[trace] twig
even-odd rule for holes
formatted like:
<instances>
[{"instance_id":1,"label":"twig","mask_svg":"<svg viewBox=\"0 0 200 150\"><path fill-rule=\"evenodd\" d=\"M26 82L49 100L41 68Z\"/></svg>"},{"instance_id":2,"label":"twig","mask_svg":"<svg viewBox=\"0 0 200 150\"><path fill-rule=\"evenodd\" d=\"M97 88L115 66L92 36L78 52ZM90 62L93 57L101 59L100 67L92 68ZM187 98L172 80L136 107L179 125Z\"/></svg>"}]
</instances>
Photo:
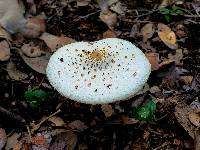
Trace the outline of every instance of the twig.
<instances>
[{"instance_id":1,"label":"twig","mask_svg":"<svg viewBox=\"0 0 200 150\"><path fill-rule=\"evenodd\" d=\"M41 122L35 125L31 125L33 126L31 130L31 133L33 133L40 128L40 126L50 118L61 112L60 108L59 110L49 116L41 121Z\"/></svg>"},{"instance_id":2,"label":"twig","mask_svg":"<svg viewBox=\"0 0 200 150\"><path fill-rule=\"evenodd\" d=\"M164 143L156 148L152 149L155 150L159 150L163 148L169 144L169 142L164 142Z\"/></svg>"},{"instance_id":3,"label":"twig","mask_svg":"<svg viewBox=\"0 0 200 150\"><path fill-rule=\"evenodd\" d=\"M21 117L21 116L11 112L4 108L0 106L0 112L13 119L21 123L25 123L26 122L25 119Z\"/></svg>"}]
</instances>

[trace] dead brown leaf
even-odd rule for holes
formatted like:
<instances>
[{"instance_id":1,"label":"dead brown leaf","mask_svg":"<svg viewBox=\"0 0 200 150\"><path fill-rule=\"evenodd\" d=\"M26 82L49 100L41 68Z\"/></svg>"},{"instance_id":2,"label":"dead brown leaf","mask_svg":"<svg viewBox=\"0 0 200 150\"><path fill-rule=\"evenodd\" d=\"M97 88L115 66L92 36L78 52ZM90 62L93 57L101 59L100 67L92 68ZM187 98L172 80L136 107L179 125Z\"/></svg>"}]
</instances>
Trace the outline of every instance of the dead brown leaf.
<instances>
[{"instance_id":1,"label":"dead brown leaf","mask_svg":"<svg viewBox=\"0 0 200 150\"><path fill-rule=\"evenodd\" d=\"M46 74L46 67L51 56L51 54L47 52L43 55L39 56L41 57L36 57L34 58L28 57L23 54L21 50L19 50L20 55L26 64L30 67L37 72L44 74Z\"/></svg>"},{"instance_id":2,"label":"dead brown leaf","mask_svg":"<svg viewBox=\"0 0 200 150\"><path fill-rule=\"evenodd\" d=\"M111 11L107 11L106 13L102 12L100 12L100 14L99 18L112 30L115 25L116 25L117 21L117 17L116 13L112 13Z\"/></svg>"},{"instance_id":3,"label":"dead brown leaf","mask_svg":"<svg viewBox=\"0 0 200 150\"><path fill-rule=\"evenodd\" d=\"M200 113L196 112L189 112L189 119L193 125L197 126L198 128L200 125Z\"/></svg>"},{"instance_id":4,"label":"dead brown leaf","mask_svg":"<svg viewBox=\"0 0 200 150\"><path fill-rule=\"evenodd\" d=\"M141 30L142 31L140 31L143 37L143 42L145 42L150 38L152 37L155 31L155 27L153 23L149 23L145 25L144 25Z\"/></svg>"},{"instance_id":5,"label":"dead brown leaf","mask_svg":"<svg viewBox=\"0 0 200 150\"><path fill-rule=\"evenodd\" d=\"M102 106L101 104L101 108L104 113L104 114L107 118L113 115L114 113L114 111L111 105L107 104L103 104Z\"/></svg>"},{"instance_id":6,"label":"dead brown leaf","mask_svg":"<svg viewBox=\"0 0 200 150\"><path fill-rule=\"evenodd\" d=\"M77 6L85 6L90 5L88 4L92 1L90 0L77 0Z\"/></svg>"},{"instance_id":7,"label":"dead brown leaf","mask_svg":"<svg viewBox=\"0 0 200 150\"><path fill-rule=\"evenodd\" d=\"M110 30L107 30L107 31L103 33L103 38L116 38L117 36L115 32Z\"/></svg>"},{"instance_id":8,"label":"dead brown leaf","mask_svg":"<svg viewBox=\"0 0 200 150\"><path fill-rule=\"evenodd\" d=\"M37 147L44 148L45 149L49 148L50 143L51 141L51 137L50 133L38 133L37 135L31 138L32 146L33 144L32 148Z\"/></svg>"},{"instance_id":9,"label":"dead brown leaf","mask_svg":"<svg viewBox=\"0 0 200 150\"><path fill-rule=\"evenodd\" d=\"M7 41L3 40L4 41L0 42L0 61L7 61L10 57L10 49L8 44Z\"/></svg>"},{"instance_id":10,"label":"dead brown leaf","mask_svg":"<svg viewBox=\"0 0 200 150\"><path fill-rule=\"evenodd\" d=\"M30 44L24 44L21 48L21 49L23 53L24 54L29 57L38 57L42 55L43 54L45 53L41 51L39 47L40 46L35 46L31 44L33 43L28 43Z\"/></svg>"},{"instance_id":11,"label":"dead brown leaf","mask_svg":"<svg viewBox=\"0 0 200 150\"><path fill-rule=\"evenodd\" d=\"M197 128L195 133L194 144L195 150L200 150L200 128Z\"/></svg>"},{"instance_id":12,"label":"dead brown leaf","mask_svg":"<svg viewBox=\"0 0 200 150\"><path fill-rule=\"evenodd\" d=\"M7 136L5 130L2 128L0 128L0 150L3 149L3 148L5 145L7 141Z\"/></svg>"},{"instance_id":13,"label":"dead brown leaf","mask_svg":"<svg viewBox=\"0 0 200 150\"><path fill-rule=\"evenodd\" d=\"M191 111L191 110L190 106L189 106L183 102L178 102L177 106L176 104L174 115L175 113L176 118L178 121L188 133L193 139L194 137L196 127L191 123L188 117L188 115Z\"/></svg>"},{"instance_id":14,"label":"dead brown leaf","mask_svg":"<svg viewBox=\"0 0 200 150\"><path fill-rule=\"evenodd\" d=\"M108 5L110 9L111 10L120 15L124 15L126 11L126 9L119 0L107 0Z\"/></svg>"},{"instance_id":15,"label":"dead brown leaf","mask_svg":"<svg viewBox=\"0 0 200 150\"><path fill-rule=\"evenodd\" d=\"M53 141L55 141L51 144L49 149L52 150L60 150L58 149L62 150L61 149L73 150L75 148L77 141L77 135L76 135L71 131L65 131L57 133L54 137L53 135Z\"/></svg>"},{"instance_id":16,"label":"dead brown leaf","mask_svg":"<svg viewBox=\"0 0 200 150\"><path fill-rule=\"evenodd\" d=\"M178 47L175 33L167 26L161 23L159 23L158 26L158 34L159 38L163 41L165 45L172 49L177 49Z\"/></svg>"},{"instance_id":17,"label":"dead brown leaf","mask_svg":"<svg viewBox=\"0 0 200 150\"><path fill-rule=\"evenodd\" d=\"M182 65L183 54L182 49L176 49L176 51L175 55L169 54L168 55L169 60L173 61L177 64L175 65Z\"/></svg>"},{"instance_id":18,"label":"dead brown leaf","mask_svg":"<svg viewBox=\"0 0 200 150\"><path fill-rule=\"evenodd\" d=\"M11 42L12 39L9 33L4 29L0 26L0 38L5 38L3 39L10 40Z\"/></svg>"},{"instance_id":19,"label":"dead brown leaf","mask_svg":"<svg viewBox=\"0 0 200 150\"><path fill-rule=\"evenodd\" d=\"M21 27L22 29L24 25L26 20L25 19L23 15L24 11L24 9L22 1L14 0L5 0L7 1L1 0L0 3L0 25L4 27L8 32L12 33L16 33Z\"/></svg>"},{"instance_id":20,"label":"dead brown leaf","mask_svg":"<svg viewBox=\"0 0 200 150\"><path fill-rule=\"evenodd\" d=\"M160 66L159 63L159 57L158 53L150 52L151 53L147 53L145 54L149 61L151 65L151 69L152 71L157 70L158 70Z\"/></svg>"},{"instance_id":21,"label":"dead brown leaf","mask_svg":"<svg viewBox=\"0 0 200 150\"><path fill-rule=\"evenodd\" d=\"M23 34L25 37L30 38L35 38L37 37L42 33L46 31L46 27L45 20L43 18L35 17L31 17L33 18L28 18L26 21L26 23L23 28L20 28L19 32Z\"/></svg>"},{"instance_id":22,"label":"dead brown leaf","mask_svg":"<svg viewBox=\"0 0 200 150\"><path fill-rule=\"evenodd\" d=\"M20 139L21 134L19 133L13 133L12 135L8 137L7 142L5 148L7 150L11 150L9 149L15 148L13 147L17 144L19 137Z\"/></svg>"},{"instance_id":23,"label":"dead brown leaf","mask_svg":"<svg viewBox=\"0 0 200 150\"><path fill-rule=\"evenodd\" d=\"M61 36L60 37L44 32L46 33L43 33L40 37L41 40L44 40L47 45L51 50L53 52L57 50L59 48L65 45L75 42L75 40L67 37Z\"/></svg>"},{"instance_id":24,"label":"dead brown leaf","mask_svg":"<svg viewBox=\"0 0 200 150\"><path fill-rule=\"evenodd\" d=\"M79 120L76 120L72 122L67 125L69 127L72 129L76 129L82 131L83 131L89 127L87 126L83 123L83 122Z\"/></svg>"},{"instance_id":25,"label":"dead brown leaf","mask_svg":"<svg viewBox=\"0 0 200 150\"><path fill-rule=\"evenodd\" d=\"M65 124L65 123L62 118L61 118L57 116L54 116L50 118L47 120L55 124L55 126L64 126Z\"/></svg>"},{"instance_id":26,"label":"dead brown leaf","mask_svg":"<svg viewBox=\"0 0 200 150\"><path fill-rule=\"evenodd\" d=\"M135 118L130 118L130 117L126 115L122 115L121 118L121 119L124 125L125 123L125 125L128 124L126 125L131 124L135 124L139 121L134 119Z\"/></svg>"},{"instance_id":27,"label":"dead brown leaf","mask_svg":"<svg viewBox=\"0 0 200 150\"><path fill-rule=\"evenodd\" d=\"M17 81L25 79L29 76L28 75L24 73L19 70L17 70L16 66L13 62L9 62L7 65L6 69L10 78L14 80L18 80Z\"/></svg>"}]
</instances>

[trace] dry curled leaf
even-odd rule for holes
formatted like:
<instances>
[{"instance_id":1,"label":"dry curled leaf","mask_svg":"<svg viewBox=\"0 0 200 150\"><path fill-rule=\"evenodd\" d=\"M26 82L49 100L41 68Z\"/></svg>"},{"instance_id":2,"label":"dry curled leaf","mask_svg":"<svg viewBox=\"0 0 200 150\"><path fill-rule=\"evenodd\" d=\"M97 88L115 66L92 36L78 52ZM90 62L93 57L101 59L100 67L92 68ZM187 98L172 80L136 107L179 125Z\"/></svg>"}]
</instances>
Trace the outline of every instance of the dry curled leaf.
<instances>
[{"instance_id":1,"label":"dry curled leaf","mask_svg":"<svg viewBox=\"0 0 200 150\"><path fill-rule=\"evenodd\" d=\"M149 23L145 25L144 25L141 30L141 33L143 37L143 42L145 42L150 38L152 37L155 31L155 27L153 23Z\"/></svg>"},{"instance_id":2,"label":"dry curled leaf","mask_svg":"<svg viewBox=\"0 0 200 150\"><path fill-rule=\"evenodd\" d=\"M171 49L177 49L178 47L175 33L172 31L171 30L169 27L163 24L159 23L158 26L158 34L159 38L163 41L166 46L167 46Z\"/></svg>"},{"instance_id":3,"label":"dry curled leaf","mask_svg":"<svg viewBox=\"0 0 200 150\"><path fill-rule=\"evenodd\" d=\"M8 44L7 41L3 40L5 41L0 42L0 61L7 61L10 57L10 49Z\"/></svg>"},{"instance_id":4,"label":"dry curled leaf","mask_svg":"<svg viewBox=\"0 0 200 150\"><path fill-rule=\"evenodd\" d=\"M0 128L0 150L3 149L3 148L5 145L7 141L7 136L5 130L2 128Z\"/></svg>"},{"instance_id":5,"label":"dry curled leaf","mask_svg":"<svg viewBox=\"0 0 200 150\"><path fill-rule=\"evenodd\" d=\"M49 149L52 150L59 150L63 149L72 150L75 148L77 141L77 135L75 135L72 131L68 130L70 131L65 131L57 134L54 136L53 137L53 141L55 141L51 144Z\"/></svg>"},{"instance_id":6,"label":"dry curled leaf","mask_svg":"<svg viewBox=\"0 0 200 150\"><path fill-rule=\"evenodd\" d=\"M42 33L46 31L46 27L45 20L41 18L37 17L31 17L33 18L28 18L26 21L26 23L23 28L20 28L19 32L23 34L25 37L30 38L35 38L37 37Z\"/></svg>"},{"instance_id":7,"label":"dry curled leaf","mask_svg":"<svg viewBox=\"0 0 200 150\"><path fill-rule=\"evenodd\" d=\"M20 55L26 64L30 67L37 72L44 74L46 73L46 68L49 60L51 56L51 54L47 52L43 55L39 56L41 57L36 57L34 58L28 57L23 54L21 50L19 50Z\"/></svg>"},{"instance_id":8,"label":"dry curled leaf","mask_svg":"<svg viewBox=\"0 0 200 150\"><path fill-rule=\"evenodd\" d=\"M175 65L182 65L183 54L182 49L176 49L176 51L175 55L169 54L168 55L169 60L173 61L177 64Z\"/></svg>"},{"instance_id":9,"label":"dry curled leaf","mask_svg":"<svg viewBox=\"0 0 200 150\"><path fill-rule=\"evenodd\" d=\"M30 43L28 44L24 44L21 48L21 49L23 53L24 54L29 57L36 57L41 56L44 52L41 51L39 47L40 46L34 46Z\"/></svg>"},{"instance_id":10,"label":"dry curled leaf","mask_svg":"<svg viewBox=\"0 0 200 150\"><path fill-rule=\"evenodd\" d=\"M17 143L19 138L20 138L21 134L19 133L13 133L12 135L8 137L7 142L5 148L6 150L10 150L10 149L14 148Z\"/></svg>"},{"instance_id":11,"label":"dry curled leaf","mask_svg":"<svg viewBox=\"0 0 200 150\"><path fill-rule=\"evenodd\" d=\"M192 112L190 112L189 115L189 119L193 125L197 126L198 128L200 125L200 113Z\"/></svg>"},{"instance_id":12,"label":"dry curled leaf","mask_svg":"<svg viewBox=\"0 0 200 150\"><path fill-rule=\"evenodd\" d=\"M11 33L15 33L19 31L20 28L23 28L26 21L23 15L24 11L24 9L23 4L21 0L20 1L16 0L1 0L0 3L0 25L4 27L7 31Z\"/></svg>"},{"instance_id":13,"label":"dry curled leaf","mask_svg":"<svg viewBox=\"0 0 200 150\"><path fill-rule=\"evenodd\" d=\"M116 14L111 12L112 11L107 11L106 13L102 12L100 12L100 14L99 18L111 29L113 29L113 26L115 26L117 22L117 15Z\"/></svg>"},{"instance_id":14,"label":"dry curled leaf","mask_svg":"<svg viewBox=\"0 0 200 150\"><path fill-rule=\"evenodd\" d=\"M88 4L92 1L90 0L77 0L77 6L85 6L90 5Z\"/></svg>"},{"instance_id":15,"label":"dry curled leaf","mask_svg":"<svg viewBox=\"0 0 200 150\"><path fill-rule=\"evenodd\" d=\"M46 33L43 33L40 37L41 40L45 40L44 41L51 50L52 52L57 51L55 50L65 45L75 42L75 41L74 39L62 36L59 37L45 32Z\"/></svg>"},{"instance_id":16,"label":"dry curled leaf","mask_svg":"<svg viewBox=\"0 0 200 150\"><path fill-rule=\"evenodd\" d=\"M12 40L10 34L4 29L0 26L0 38L4 38L4 39L12 41L10 40Z\"/></svg>"},{"instance_id":17,"label":"dry curled leaf","mask_svg":"<svg viewBox=\"0 0 200 150\"><path fill-rule=\"evenodd\" d=\"M51 141L52 140L51 135L50 133L38 133L37 135L31 138L32 146L33 149L37 148L40 147L38 148L48 149Z\"/></svg>"},{"instance_id":18,"label":"dry curled leaf","mask_svg":"<svg viewBox=\"0 0 200 150\"><path fill-rule=\"evenodd\" d=\"M13 62L9 62L7 65L6 69L10 78L14 80L18 80L16 81L22 80L27 78L29 76L27 74L23 73L19 70L17 70L16 66Z\"/></svg>"},{"instance_id":19,"label":"dry curled leaf","mask_svg":"<svg viewBox=\"0 0 200 150\"><path fill-rule=\"evenodd\" d=\"M107 2L110 9L118 14L123 15L125 14L126 10L126 9L119 0L108 0Z\"/></svg>"},{"instance_id":20,"label":"dry curled leaf","mask_svg":"<svg viewBox=\"0 0 200 150\"><path fill-rule=\"evenodd\" d=\"M183 102L180 103L180 102L176 105L175 109L175 113L174 111L175 116L180 124L180 125L184 126L183 127L188 133L192 138L194 138L195 130L196 127L191 123L188 117L188 115L191 111L191 110L190 106Z\"/></svg>"},{"instance_id":21,"label":"dry curled leaf","mask_svg":"<svg viewBox=\"0 0 200 150\"><path fill-rule=\"evenodd\" d=\"M200 128L197 128L195 132L194 144L195 150L200 150Z\"/></svg>"},{"instance_id":22,"label":"dry curled leaf","mask_svg":"<svg viewBox=\"0 0 200 150\"><path fill-rule=\"evenodd\" d=\"M55 126L64 126L65 124L65 123L62 118L61 118L57 116L54 116L50 118L47 120L55 124Z\"/></svg>"},{"instance_id":23,"label":"dry curled leaf","mask_svg":"<svg viewBox=\"0 0 200 150\"><path fill-rule=\"evenodd\" d=\"M77 130L83 131L88 128L83 122L79 120L76 120L72 122L67 125L72 129L79 129Z\"/></svg>"},{"instance_id":24,"label":"dry curled leaf","mask_svg":"<svg viewBox=\"0 0 200 150\"><path fill-rule=\"evenodd\" d=\"M115 32L110 30L107 30L107 31L103 33L103 38L116 38L117 36Z\"/></svg>"},{"instance_id":25,"label":"dry curled leaf","mask_svg":"<svg viewBox=\"0 0 200 150\"><path fill-rule=\"evenodd\" d=\"M145 54L149 61L151 65L151 69L152 71L157 70L158 70L160 66L159 63L159 57L158 53L150 52L151 53L147 53Z\"/></svg>"},{"instance_id":26,"label":"dry curled leaf","mask_svg":"<svg viewBox=\"0 0 200 150\"><path fill-rule=\"evenodd\" d=\"M113 115L114 113L114 111L111 105L105 104L104 103L101 107L101 108L104 113L106 117L109 117Z\"/></svg>"}]
</instances>

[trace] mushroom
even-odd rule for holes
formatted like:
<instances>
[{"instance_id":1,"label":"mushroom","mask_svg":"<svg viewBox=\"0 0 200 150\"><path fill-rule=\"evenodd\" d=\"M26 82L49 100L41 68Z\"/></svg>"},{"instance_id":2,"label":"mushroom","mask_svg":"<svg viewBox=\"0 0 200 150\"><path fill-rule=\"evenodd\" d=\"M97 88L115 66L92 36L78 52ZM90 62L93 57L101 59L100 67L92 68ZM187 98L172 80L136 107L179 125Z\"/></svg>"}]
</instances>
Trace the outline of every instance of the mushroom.
<instances>
[{"instance_id":1,"label":"mushroom","mask_svg":"<svg viewBox=\"0 0 200 150\"><path fill-rule=\"evenodd\" d=\"M51 57L47 66L46 73L51 85L62 95L72 100L84 103L91 104L100 104L113 102L128 99L134 96L138 91L142 89L148 78L151 71L151 66L148 60L142 51L134 45L128 41L116 38L109 38L93 42L78 42L66 45L57 50Z\"/></svg>"}]
</instances>

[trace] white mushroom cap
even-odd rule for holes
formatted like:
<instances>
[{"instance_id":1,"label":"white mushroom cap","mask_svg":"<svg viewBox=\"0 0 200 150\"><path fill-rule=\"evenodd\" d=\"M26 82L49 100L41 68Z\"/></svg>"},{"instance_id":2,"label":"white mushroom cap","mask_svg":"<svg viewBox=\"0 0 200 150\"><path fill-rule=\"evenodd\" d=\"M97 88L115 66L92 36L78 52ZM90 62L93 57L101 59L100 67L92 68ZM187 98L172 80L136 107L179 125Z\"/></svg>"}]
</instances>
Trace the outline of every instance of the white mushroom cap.
<instances>
[{"instance_id":1,"label":"white mushroom cap","mask_svg":"<svg viewBox=\"0 0 200 150\"><path fill-rule=\"evenodd\" d=\"M57 50L51 57L46 70L48 78L51 84L59 93L68 98L72 100L78 101L83 103L94 104L100 104L113 102L121 100L125 100L130 98L134 96L138 91L142 89L148 78L151 70L150 64L148 60L145 56L143 52L131 43L127 41L121 39L115 38L109 38L93 42L78 42L67 45Z\"/></svg>"}]
</instances>

